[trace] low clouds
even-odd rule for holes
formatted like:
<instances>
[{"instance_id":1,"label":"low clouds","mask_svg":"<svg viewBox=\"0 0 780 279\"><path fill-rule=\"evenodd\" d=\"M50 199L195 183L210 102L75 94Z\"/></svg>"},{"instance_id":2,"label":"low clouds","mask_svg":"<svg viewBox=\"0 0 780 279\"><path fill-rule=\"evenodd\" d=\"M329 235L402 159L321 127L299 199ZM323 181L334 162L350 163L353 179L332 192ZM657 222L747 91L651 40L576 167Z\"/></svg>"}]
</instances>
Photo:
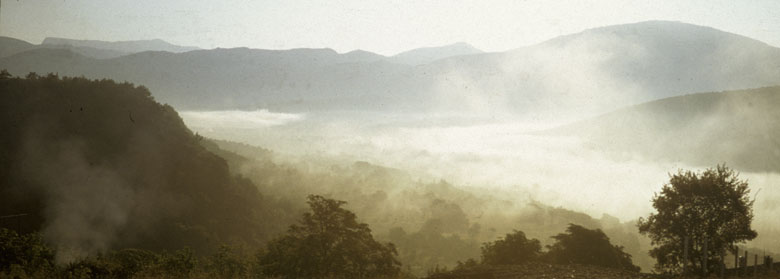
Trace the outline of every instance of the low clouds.
<instances>
[{"instance_id":1,"label":"low clouds","mask_svg":"<svg viewBox=\"0 0 780 279\"><path fill-rule=\"evenodd\" d=\"M227 111L189 111L181 112L180 115L190 127L199 128L211 128L216 127L238 129L251 129L264 128L286 124L305 119L305 115L301 114L281 113L274 113L267 110L243 111L229 110Z\"/></svg>"}]
</instances>

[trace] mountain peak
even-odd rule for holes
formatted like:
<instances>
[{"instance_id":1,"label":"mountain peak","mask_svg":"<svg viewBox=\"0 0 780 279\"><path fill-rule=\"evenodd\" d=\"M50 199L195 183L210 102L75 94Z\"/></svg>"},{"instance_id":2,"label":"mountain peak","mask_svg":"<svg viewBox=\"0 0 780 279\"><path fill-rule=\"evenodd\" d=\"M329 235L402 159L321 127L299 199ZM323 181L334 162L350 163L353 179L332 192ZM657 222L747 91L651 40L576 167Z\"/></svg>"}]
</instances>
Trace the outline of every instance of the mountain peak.
<instances>
[{"instance_id":1,"label":"mountain peak","mask_svg":"<svg viewBox=\"0 0 780 279\"><path fill-rule=\"evenodd\" d=\"M676 34L683 33L689 34L694 33L730 33L706 26L697 25L689 23L678 21L650 20L652 21L644 21L640 22L623 24L598 27L585 30L583 33L594 32L603 32L624 33L639 32L645 34L665 33L669 34L674 33Z\"/></svg>"},{"instance_id":2,"label":"mountain peak","mask_svg":"<svg viewBox=\"0 0 780 279\"><path fill-rule=\"evenodd\" d=\"M580 32L554 38L530 47L530 48L541 47L567 47L587 45L599 41L603 43L610 42L615 45L633 45L664 50L678 57L694 56L697 51L713 51L717 48L724 49L741 49L764 48L770 45L751 38L706 26L702 26L678 21L653 20L640 22L606 26L587 29ZM529 47L525 47L514 50L515 53L528 51Z\"/></svg>"},{"instance_id":3,"label":"mountain peak","mask_svg":"<svg viewBox=\"0 0 780 279\"><path fill-rule=\"evenodd\" d=\"M457 42L452 44L444 46L445 47L450 47L467 48L476 50L479 52L483 52L472 45L468 43L464 42Z\"/></svg>"},{"instance_id":4,"label":"mountain peak","mask_svg":"<svg viewBox=\"0 0 780 279\"><path fill-rule=\"evenodd\" d=\"M371 52L359 49L355 49L357 50L350 51L346 53L341 54L342 62L348 63L361 62L373 62L378 61L385 60L387 57Z\"/></svg>"}]
</instances>

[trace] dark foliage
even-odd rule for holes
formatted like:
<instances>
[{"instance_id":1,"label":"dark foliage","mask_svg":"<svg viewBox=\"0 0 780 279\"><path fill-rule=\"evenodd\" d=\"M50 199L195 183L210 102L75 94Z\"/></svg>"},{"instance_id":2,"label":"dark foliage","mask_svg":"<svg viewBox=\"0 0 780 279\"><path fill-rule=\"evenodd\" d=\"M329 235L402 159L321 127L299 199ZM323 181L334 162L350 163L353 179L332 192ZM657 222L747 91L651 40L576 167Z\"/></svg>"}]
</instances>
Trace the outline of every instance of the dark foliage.
<instances>
[{"instance_id":1,"label":"dark foliage","mask_svg":"<svg viewBox=\"0 0 780 279\"><path fill-rule=\"evenodd\" d=\"M212 273L212 277L223 278L244 278L250 275L250 264L247 256L242 253L237 249L232 248L229 246L222 245L219 249L209 260L209 262L205 267Z\"/></svg>"},{"instance_id":2,"label":"dark foliage","mask_svg":"<svg viewBox=\"0 0 780 279\"><path fill-rule=\"evenodd\" d=\"M32 233L20 235L13 231L5 229L0 229L0 278L258 278L250 272L256 268L252 263L249 256L240 248L223 245L212 255L200 257L194 254L193 250L186 247L178 250L157 252L141 249L133 249L113 250L79 259L66 263L56 264L54 258L55 250L44 243L38 233Z\"/></svg>"},{"instance_id":3,"label":"dark foliage","mask_svg":"<svg viewBox=\"0 0 780 279\"><path fill-rule=\"evenodd\" d=\"M538 239L527 239L523 232L515 230L513 233L507 234L505 238L486 243L482 247L482 263L491 265L518 264L538 259L541 254L541 245Z\"/></svg>"},{"instance_id":4,"label":"dark foliage","mask_svg":"<svg viewBox=\"0 0 780 279\"><path fill-rule=\"evenodd\" d=\"M560 264L583 264L630 270L638 272L640 268L632 264L631 255L623 251L623 247L611 244L609 238L599 229L592 230L575 224L570 224L565 232L552 237L557 241L552 245L548 246L548 251L545 256L549 261Z\"/></svg>"},{"instance_id":5,"label":"dark foliage","mask_svg":"<svg viewBox=\"0 0 780 279\"><path fill-rule=\"evenodd\" d=\"M454 269L455 270L466 270L473 269L477 268L480 264L478 261L472 258L470 258L465 261L458 261Z\"/></svg>"},{"instance_id":6,"label":"dark foliage","mask_svg":"<svg viewBox=\"0 0 780 279\"><path fill-rule=\"evenodd\" d=\"M451 271L442 271L429 275L427 279L483 279L506 278L540 279L563 278L613 279L648 279L652 278L663 279L670 279L669 277L640 273L633 271L621 269L607 268L592 265L570 264L554 264L539 262L528 262L523 264L511 265L479 265L468 268L455 269Z\"/></svg>"},{"instance_id":7,"label":"dark foliage","mask_svg":"<svg viewBox=\"0 0 780 279\"><path fill-rule=\"evenodd\" d=\"M456 264L458 261L468 257L478 257L479 253L479 242L473 239L464 238L457 234L446 234L435 231L427 230L425 224L419 232L408 233L399 226L390 230L387 237L391 242L397 245L399 254L399 258L410 272L421 275L426 273L430 273L438 267L443 268L448 265ZM427 225L433 222L426 222Z\"/></svg>"},{"instance_id":8,"label":"dark foliage","mask_svg":"<svg viewBox=\"0 0 780 279\"><path fill-rule=\"evenodd\" d=\"M258 256L260 270L264 275L287 278L372 278L384 276L396 276L400 271L400 264L395 258L397 252L392 244L381 244L374 239L367 224L358 223L355 214L340 207L346 202L329 199L320 196L310 195L308 201L311 211L304 214L300 224L291 226L287 234L269 243L266 252Z\"/></svg>"},{"instance_id":9,"label":"dark foliage","mask_svg":"<svg viewBox=\"0 0 780 279\"><path fill-rule=\"evenodd\" d=\"M28 213L21 225L22 231L41 231L45 239L60 248L71 249L81 256L109 249L136 248L159 250L175 250L189 245L197 253L212 253L223 243L240 244L258 247L273 234L283 231L284 224L289 224L284 214L264 200L251 181L230 174L225 160L201 147L200 139L189 131L172 107L155 102L146 87L106 80L61 77L51 74L44 77L31 73L25 78L15 78L4 72L0 76L0 157L0 215Z\"/></svg>"},{"instance_id":10,"label":"dark foliage","mask_svg":"<svg viewBox=\"0 0 780 279\"><path fill-rule=\"evenodd\" d=\"M54 269L54 250L44 244L39 234L32 234L20 235L11 230L0 228L0 278L4 274L12 276L38 276L46 274Z\"/></svg>"},{"instance_id":11,"label":"dark foliage","mask_svg":"<svg viewBox=\"0 0 780 279\"><path fill-rule=\"evenodd\" d=\"M482 261L478 262L473 259L469 259L464 262L458 261L451 275L477 276L488 276L483 272L493 269L497 266L516 266L541 265L557 264L562 266L583 265L599 266L614 269L621 269L631 272L639 272L639 267L633 265L630 254L624 252L622 247L611 244L608 237L599 229L591 230L578 225L570 224L565 232L551 237L557 241L552 245L547 246L548 252L542 252L539 240L535 239L528 239L522 231L515 231L496 241L485 243L482 248ZM431 274L446 275L446 270L431 273Z\"/></svg>"},{"instance_id":12,"label":"dark foliage","mask_svg":"<svg viewBox=\"0 0 780 279\"><path fill-rule=\"evenodd\" d=\"M753 219L752 202L749 197L748 183L739 179L737 173L725 166L720 165L700 173L680 170L677 174L671 176L670 180L652 200L656 213L652 213L648 218L641 218L638 223L640 233L650 237L654 246L650 253L657 261L656 268L662 271L681 272L684 259L683 255L684 239L689 237L689 267L694 271L701 271L701 264L705 258L709 261L708 265L713 266L721 254L734 248L736 244L756 238L757 234L750 226ZM703 250L705 241L707 241L707 256Z\"/></svg>"}]
</instances>

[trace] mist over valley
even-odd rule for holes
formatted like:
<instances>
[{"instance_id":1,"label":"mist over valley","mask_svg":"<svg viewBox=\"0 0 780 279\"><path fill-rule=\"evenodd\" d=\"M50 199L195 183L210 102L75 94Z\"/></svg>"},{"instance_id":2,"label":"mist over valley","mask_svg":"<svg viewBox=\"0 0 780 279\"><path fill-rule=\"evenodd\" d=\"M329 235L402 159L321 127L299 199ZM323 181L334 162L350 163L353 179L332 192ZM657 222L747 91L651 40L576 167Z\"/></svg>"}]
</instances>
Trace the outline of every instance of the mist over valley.
<instances>
[{"instance_id":1,"label":"mist over valley","mask_svg":"<svg viewBox=\"0 0 780 279\"><path fill-rule=\"evenodd\" d=\"M724 271L735 266L734 251L755 255L780 257L780 111L780 48L748 36L674 20L645 20L615 25L586 25L578 31L496 51L461 42L415 48L389 55L359 49L344 51L318 47L274 49L242 47L216 48L178 45L161 39L103 41L80 37L48 36L38 44L7 36L0 36L0 158L0 238L9 256L0 256L0 277L136 278L140 277L295 278L482 278L507 274L521 278L566 274L589 278L662 278L652 276L717 272L724 252ZM683 216L699 223L662 223ZM692 240L691 255L677 250ZM765 278L775 276L770 259Z\"/></svg>"}]
</instances>

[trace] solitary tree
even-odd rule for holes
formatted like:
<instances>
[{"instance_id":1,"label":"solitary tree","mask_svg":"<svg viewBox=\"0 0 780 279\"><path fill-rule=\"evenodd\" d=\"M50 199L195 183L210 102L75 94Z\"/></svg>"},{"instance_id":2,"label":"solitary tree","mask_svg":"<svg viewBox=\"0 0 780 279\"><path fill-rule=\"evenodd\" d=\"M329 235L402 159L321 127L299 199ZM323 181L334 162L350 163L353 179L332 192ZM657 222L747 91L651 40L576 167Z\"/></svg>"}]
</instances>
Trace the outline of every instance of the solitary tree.
<instances>
[{"instance_id":1,"label":"solitary tree","mask_svg":"<svg viewBox=\"0 0 780 279\"><path fill-rule=\"evenodd\" d=\"M649 236L654 247L649 253L657 260L656 269L667 272L681 272L684 262L684 248L685 238L689 239L688 265L691 271L702 271L702 261L706 260L709 266L717 266L720 255L731 249L735 249L735 244L756 238L757 234L751 227L753 216L752 206L754 202L749 199L749 191L747 182L739 179L737 173L723 165L699 173L680 170L676 175L671 175L670 180L652 200L653 206L657 210L647 218L640 218L638 224L640 233Z\"/></svg>"},{"instance_id":2,"label":"solitary tree","mask_svg":"<svg viewBox=\"0 0 780 279\"><path fill-rule=\"evenodd\" d=\"M385 245L375 241L367 224L357 222L355 214L341 207L345 202L325 198L320 196L310 195L308 201L311 211L304 214L300 224L291 226L287 234L269 243L266 252L258 257L261 270L264 275L286 278L371 278L397 275L400 270L400 264L396 259L397 252L391 242Z\"/></svg>"},{"instance_id":3,"label":"solitary tree","mask_svg":"<svg viewBox=\"0 0 780 279\"><path fill-rule=\"evenodd\" d=\"M566 232L551 237L557 241L552 245L547 247L549 250L546 256L552 262L563 264L570 264L574 263L581 264L594 265L635 271L639 271L639 267L634 265L631 259L631 255L623 251L623 247L611 244L609 239L604 232L599 229L592 230L575 224L569 224Z\"/></svg>"},{"instance_id":4,"label":"solitary tree","mask_svg":"<svg viewBox=\"0 0 780 279\"><path fill-rule=\"evenodd\" d=\"M538 259L541 253L541 245L538 239L527 239L523 232L515 230L513 233L507 234L505 238L490 242L484 243L482 247L482 263L494 265L518 264Z\"/></svg>"}]
</instances>

